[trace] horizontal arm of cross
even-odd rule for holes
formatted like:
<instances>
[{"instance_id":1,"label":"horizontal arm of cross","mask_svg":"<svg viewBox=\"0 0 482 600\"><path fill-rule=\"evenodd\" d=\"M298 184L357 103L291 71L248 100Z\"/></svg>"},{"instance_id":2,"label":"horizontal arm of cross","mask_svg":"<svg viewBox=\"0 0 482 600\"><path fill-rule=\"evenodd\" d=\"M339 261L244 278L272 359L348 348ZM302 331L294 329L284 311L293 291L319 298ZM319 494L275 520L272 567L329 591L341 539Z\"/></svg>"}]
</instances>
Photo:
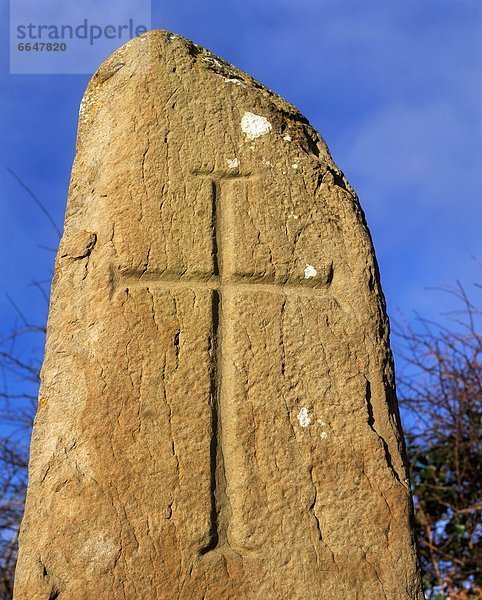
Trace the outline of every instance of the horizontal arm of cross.
<instances>
[{"instance_id":1,"label":"horizontal arm of cross","mask_svg":"<svg viewBox=\"0 0 482 600\"><path fill-rule=\"evenodd\" d=\"M157 272L141 272L133 270L113 272L114 289L120 291L135 288L150 288L172 290L190 289L195 290L208 290L250 292L266 292L278 294L304 296L310 296L325 292L328 287L321 282L315 280L295 281L279 281L256 275L242 276L234 276L230 278L224 278L221 283L219 277L208 274L198 274L176 273L167 271Z\"/></svg>"}]
</instances>

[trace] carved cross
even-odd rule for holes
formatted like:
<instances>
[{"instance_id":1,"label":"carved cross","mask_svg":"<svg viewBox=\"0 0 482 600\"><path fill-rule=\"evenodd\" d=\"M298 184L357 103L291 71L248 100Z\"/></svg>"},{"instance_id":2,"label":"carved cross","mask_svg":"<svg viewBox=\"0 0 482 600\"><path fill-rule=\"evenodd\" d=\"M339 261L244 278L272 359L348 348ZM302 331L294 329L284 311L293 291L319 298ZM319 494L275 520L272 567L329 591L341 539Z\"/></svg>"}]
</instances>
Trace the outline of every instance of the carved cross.
<instances>
[{"instance_id":1,"label":"carved cross","mask_svg":"<svg viewBox=\"0 0 482 600\"><path fill-rule=\"evenodd\" d=\"M211 443L211 494L210 541L198 552L202 555L229 545L227 537L230 513L230 506L226 489L228 484L223 453L223 448L226 440L223 431L223 417L230 399L227 387L227 358L223 348L227 329L230 324L223 307L223 299L232 293L267 292L286 295L311 295L319 289L320 280L306 280L302 282L284 282L280 283L257 276L253 273L250 278L237 276L234 263L233 237L228 233L234 229L233 207L222 196L223 181L236 179L247 180L252 176L229 172L217 174L197 172L196 176L207 178L212 184L212 247L213 271L208 278L176 275L164 273L123 272L119 286L125 289L136 286L162 288L171 290L180 289L212 289L212 327L211 408L213 437Z\"/></svg>"}]
</instances>

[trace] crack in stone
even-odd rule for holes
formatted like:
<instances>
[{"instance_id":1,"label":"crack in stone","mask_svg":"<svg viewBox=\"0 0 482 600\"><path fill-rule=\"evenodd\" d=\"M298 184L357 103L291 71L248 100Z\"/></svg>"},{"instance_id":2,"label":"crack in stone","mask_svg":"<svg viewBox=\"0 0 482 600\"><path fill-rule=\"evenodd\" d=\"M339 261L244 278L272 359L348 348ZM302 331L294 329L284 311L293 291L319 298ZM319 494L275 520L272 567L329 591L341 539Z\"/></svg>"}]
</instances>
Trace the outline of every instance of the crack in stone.
<instances>
[{"instance_id":1,"label":"crack in stone","mask_svg":"<svg viewBox=\"0 0 482 600\"><path fill-rule=\"evenodd\" d=\"M52 574L45 564L39 558L39 562L41 569L42 576L46 581L50 587L50 592L47 600L55 600L61 595L61 591L57 585L52 580Z\"/></svg>"},{"instance_id":2,"label":"crack in stone","mask_svg":"<svg viewBox=\"0 0 482 600\"><path fill-rule=\"evenodd\" d=\"M366 389L365 394L366 406L368 415L367 422L370 428L378 437L383 447L387 464L391 470L394 476L400 484L402 483L400 477L393 464L391 454L388 445L386 441L375 428L375 421L372 402L371 401L371 386L370 381L366 380Z\"/></svg>"}]
</instances>

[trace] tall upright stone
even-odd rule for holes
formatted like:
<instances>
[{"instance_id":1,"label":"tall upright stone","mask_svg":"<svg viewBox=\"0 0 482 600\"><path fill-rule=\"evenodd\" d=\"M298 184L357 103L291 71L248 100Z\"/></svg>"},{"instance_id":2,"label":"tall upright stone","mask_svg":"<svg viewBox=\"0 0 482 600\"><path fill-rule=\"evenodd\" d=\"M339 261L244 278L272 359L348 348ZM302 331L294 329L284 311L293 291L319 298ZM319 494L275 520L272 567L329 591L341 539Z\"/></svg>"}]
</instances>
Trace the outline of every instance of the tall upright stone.
<instances>
[{"instance_id":1,"label":"tall upright stone","mask_svg":"<svg viewBox=\"0 0 482 600\"><path fill-rule=\"evenodd\" d=\"M38 411L33 435L27 504L21 534L15 599L144 599L422 599L410 520L411 506L393 378L387 318L370 237L356 195L330 157L324 141L295 108L246 75L195 44L167 32L153 31L126 44L107 60L91 80L81 105L76 159L73 167L64 233L57 258Z\"/></svg>"}]
</instances>

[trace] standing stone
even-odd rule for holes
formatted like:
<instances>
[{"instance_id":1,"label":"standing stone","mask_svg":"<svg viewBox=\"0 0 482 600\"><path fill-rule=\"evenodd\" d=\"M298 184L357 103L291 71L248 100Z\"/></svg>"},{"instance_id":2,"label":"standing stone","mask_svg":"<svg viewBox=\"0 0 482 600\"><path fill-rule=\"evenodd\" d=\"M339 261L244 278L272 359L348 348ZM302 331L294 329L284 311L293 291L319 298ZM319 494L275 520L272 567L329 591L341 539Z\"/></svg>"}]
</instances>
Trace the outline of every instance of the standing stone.
<instances>
[{"instance_id":1,"label":"standing stone","mask_svg":"<svg viewBox=\"0 0 482 600\"><path fill-rule=\"evenodd\" d=\"M411 502L394 386L388 323L371 241L356 195L331 158L324 141L295 108L246 75L199 46L168 32L152 31L124 45L107 60L91 80L81 105L76 159L73 167L64 233L57 258L38 411L33 435L28 498L21 534L15 599L169 599L422 599L411 520Z\"/></svg>"}]
</instances>

